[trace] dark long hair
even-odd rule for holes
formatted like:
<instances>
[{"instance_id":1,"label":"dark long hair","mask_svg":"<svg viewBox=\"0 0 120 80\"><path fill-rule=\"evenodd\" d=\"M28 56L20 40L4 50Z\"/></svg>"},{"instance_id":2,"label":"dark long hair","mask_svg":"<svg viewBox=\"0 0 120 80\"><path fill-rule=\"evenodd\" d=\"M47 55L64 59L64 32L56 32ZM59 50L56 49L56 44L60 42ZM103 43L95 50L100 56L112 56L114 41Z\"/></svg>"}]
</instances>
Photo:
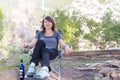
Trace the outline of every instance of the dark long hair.
<instances>
[{"instance_id":1,"label":"dark long hair","mask_svg":"<svg viewBox=\"0 0 120 80\"><path fill-rule=\"evenodd\" d=\"M47 20L51 22L52 24L52 31L55 31L56 24L54 20L51 16L47 16L43 19L41 27L44 34L46 30L45 29L44 24L44 20Z\"/></svg>"}]
</instances>

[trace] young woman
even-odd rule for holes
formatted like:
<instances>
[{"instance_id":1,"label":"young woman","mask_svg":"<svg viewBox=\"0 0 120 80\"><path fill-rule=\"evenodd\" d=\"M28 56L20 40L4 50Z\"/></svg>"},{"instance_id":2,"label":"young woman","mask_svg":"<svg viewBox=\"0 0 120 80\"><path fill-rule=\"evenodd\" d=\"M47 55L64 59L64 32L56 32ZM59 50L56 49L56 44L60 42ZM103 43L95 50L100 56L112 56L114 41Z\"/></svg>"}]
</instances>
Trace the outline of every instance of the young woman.
<instances>
[{"instance_id":1,"label":"young woman","mask_svg":"<svg viewBox=\"0 0 120 80\"><path fill-rule=\"evenodd\" d=\"M30 64L29 68L27 72L27 76L30 77L32 77L34 75L35 71L35 66L37 66L39 62L41 63L41 67L38 73L35 74L35 77L38 78L42 78L47 77L49 76L49 72L51 71L49 60L54 59L58 54L58 46L59 44L61 48L64 49L64 52L67 56L70 52L70 50L68 46L66 45L65 44L60 33L61 32L59 32L55 29L56 25L55 27L55 22L53 18L51 16L47 16L43 19L42 24L41 26L42 30L37 32L35 37L32 41L31 43L27 43L23 44L23 47L27 47L25 46L31 47L35 46L34 51L33 49L32 59L30 60Z\"/></svg>"}]
</instances>

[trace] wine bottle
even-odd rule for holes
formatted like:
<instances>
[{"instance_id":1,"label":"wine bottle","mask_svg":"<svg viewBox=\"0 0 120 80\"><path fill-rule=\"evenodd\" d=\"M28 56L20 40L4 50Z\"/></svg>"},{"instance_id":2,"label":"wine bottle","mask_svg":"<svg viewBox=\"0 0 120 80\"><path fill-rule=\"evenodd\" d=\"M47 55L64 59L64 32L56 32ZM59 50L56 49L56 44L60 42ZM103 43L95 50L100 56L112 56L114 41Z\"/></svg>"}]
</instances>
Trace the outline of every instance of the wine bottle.
<instances>
[{"instance_id":1,"label":"wine bottle","mask_svg":"<svg viewBox=\"0 0 120 80\"><path fill-rule=\"evenodd\" d=\"M25 67L23 63L23 60L21 59L19 68L20 76L20 80L24 80L25 72Z\"/></svg>"}]
</instances>

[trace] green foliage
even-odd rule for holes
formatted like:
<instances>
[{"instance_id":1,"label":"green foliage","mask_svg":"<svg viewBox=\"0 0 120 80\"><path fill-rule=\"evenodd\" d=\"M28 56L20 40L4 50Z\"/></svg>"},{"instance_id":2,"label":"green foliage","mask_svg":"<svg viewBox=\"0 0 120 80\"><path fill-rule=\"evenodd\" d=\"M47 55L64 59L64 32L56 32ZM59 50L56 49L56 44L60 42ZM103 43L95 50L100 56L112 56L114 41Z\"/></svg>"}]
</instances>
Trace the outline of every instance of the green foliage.
<instances>
[{"instance_id":1,"label":"green foliage","mask_svg":"<svg viewBox=\"0 0 120 80\"><path fill-rule=\"evenodd\" d=\"M86 24L87 22L87 26L89 29L89 33L85 33L83 36L83 38L88 40L93 44L97 47L95 48L98 48L103 49L104 47L104 45L105 41L101 38L102 34L102 29L101 24L97 22L92 19L89 19L85 18Z\"/></svg>"},{"instance_id":2,"label":"green foliage","mask_svg":"<svg viewBox=\"0 0 120 80\"><path fill-rule=\"evenodd\" d=\"M119 46L120 44L120 22L118 21L113 20L111 19L112 15L112 14L113 13L109 12L104 15L106 16L103 16L102 27L104 28L103 31L103 35L104 33L103 38L108 42L116 42L117 46Z\"/></svg>"},{"instance_id":3,"label":"green foliage","mask_svg":"<svg viewBox=\"0 0 120 80\"><path fill-rule=\"evenodd\" d=\"M26 66L26 70L28 65L29 65L30 58L32 58L28 55L24 54L19 54L19 56L18 56L13 59L13 63L11 64L18 66L19 66L21 58L23 60L23 64Z\"/></svg>"},{"instance_id":4,"label":"green foliage","mask_svg":"<svg viewBox=\"0 0 120 80\"><path fill-rule=\"evenodd\" d=\"M89 33L85 33L83 37L88 40L92 43L97 47L99 47L99 49L105 49L106 47L107 46L112 44L114 44L109 42L116 42L116 43L119 48L120 44L120 22L118 21L113 20L111 19L112 15L112 12L109 12L105 13L105 14L102 19L102 23L99 23L91 19L86 19L85 17L86 24L87 22L87 26L89 29ZM107 44L108 43L110 44Z\"/></svg>"},{"instance_id":5,"label":"green foliage","mask_svg":"<svg viewBox=\"0 0 120 80\"><path fill-rule=\"evenodd\" d=\"M47 7L54 8L54 9L57 8L62 8L68 4L69 4L74 0L54 0L50 1L47 5ZM50 3L52 4L49 4Z\"/></svg>"},{"instance_id":6,"label":"green foliage","mask_svg":"<svg viewBox=\"0 0 120 80\"><path fill-rule=\"evenodd\" d=\"M81 28L80 30L82 22L82 18L78 17L76 12L73 12L71 16L70 16L69 12L68 12L64 10L57 10L51 13L51 15L55 18L57 29L62 33L64 41L71 46L72 46L73 49L77 49L78 47L78 45L75 45L78 43L78 39L80 35L82 32Z\"/></svg>"},{"instance_id":7,"label":"green foliage","mask_svg":"<svg viewBox=\"0 0 120 80\"><path fill-rule=\"evenodd\" d=\"M3 17L2 14L2 10L0 8L0 21Z\"/></svg>"},{"instance_id":8,"label":"green foliage","mask_svg":"<svg viewBox=\"0 0 120 80\"><path fill-rule=\"evenodd\" d=\"M103 4L105 1L106 0L99 0L99 3Z\"/></svg>"},{"instance_id":9,"label":"green foliage","mask_svg":"<svg viewBox=\"0 0 120 80\"><path fill-rule=\"evenodd\" d=\"M12 43L11 44L10 43L8 47L10 55L13 55L19 53L21 54L23 51L16 45Z\"/></svg>"},{"instance_id":10,"label":"green foliage","mask_svg":"<svg viewBox=\"0 0 120 80\"><path fill-rule=\"evenodd\" d=\"M2 21L3 18L2 11L0 8L0 41L2 39L4 35L4 30L3 32L4 29Z\"/></svg>"}]
</instances>

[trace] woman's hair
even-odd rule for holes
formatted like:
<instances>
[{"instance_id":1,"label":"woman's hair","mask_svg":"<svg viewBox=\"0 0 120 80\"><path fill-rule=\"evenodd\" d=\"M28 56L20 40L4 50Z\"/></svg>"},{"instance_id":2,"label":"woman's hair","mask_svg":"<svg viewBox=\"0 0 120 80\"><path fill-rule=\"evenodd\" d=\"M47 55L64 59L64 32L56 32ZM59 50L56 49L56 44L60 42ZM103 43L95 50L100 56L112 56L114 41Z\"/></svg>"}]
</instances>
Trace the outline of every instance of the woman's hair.
<instances>
[{"instance_id":1,"label":"woman's hair","mask_svg":"<svg viewBox=\"0 0 120 80\"><path fill-rule=\"evenodd\" d=\"M45 33L44 20L47 20L51 22L52 24L52 31L55 31L55 27L56 25L54 20L51 16L47 16L43 19L41 27L43 32L44 33Z\"/></svg>"}]
</instances>

